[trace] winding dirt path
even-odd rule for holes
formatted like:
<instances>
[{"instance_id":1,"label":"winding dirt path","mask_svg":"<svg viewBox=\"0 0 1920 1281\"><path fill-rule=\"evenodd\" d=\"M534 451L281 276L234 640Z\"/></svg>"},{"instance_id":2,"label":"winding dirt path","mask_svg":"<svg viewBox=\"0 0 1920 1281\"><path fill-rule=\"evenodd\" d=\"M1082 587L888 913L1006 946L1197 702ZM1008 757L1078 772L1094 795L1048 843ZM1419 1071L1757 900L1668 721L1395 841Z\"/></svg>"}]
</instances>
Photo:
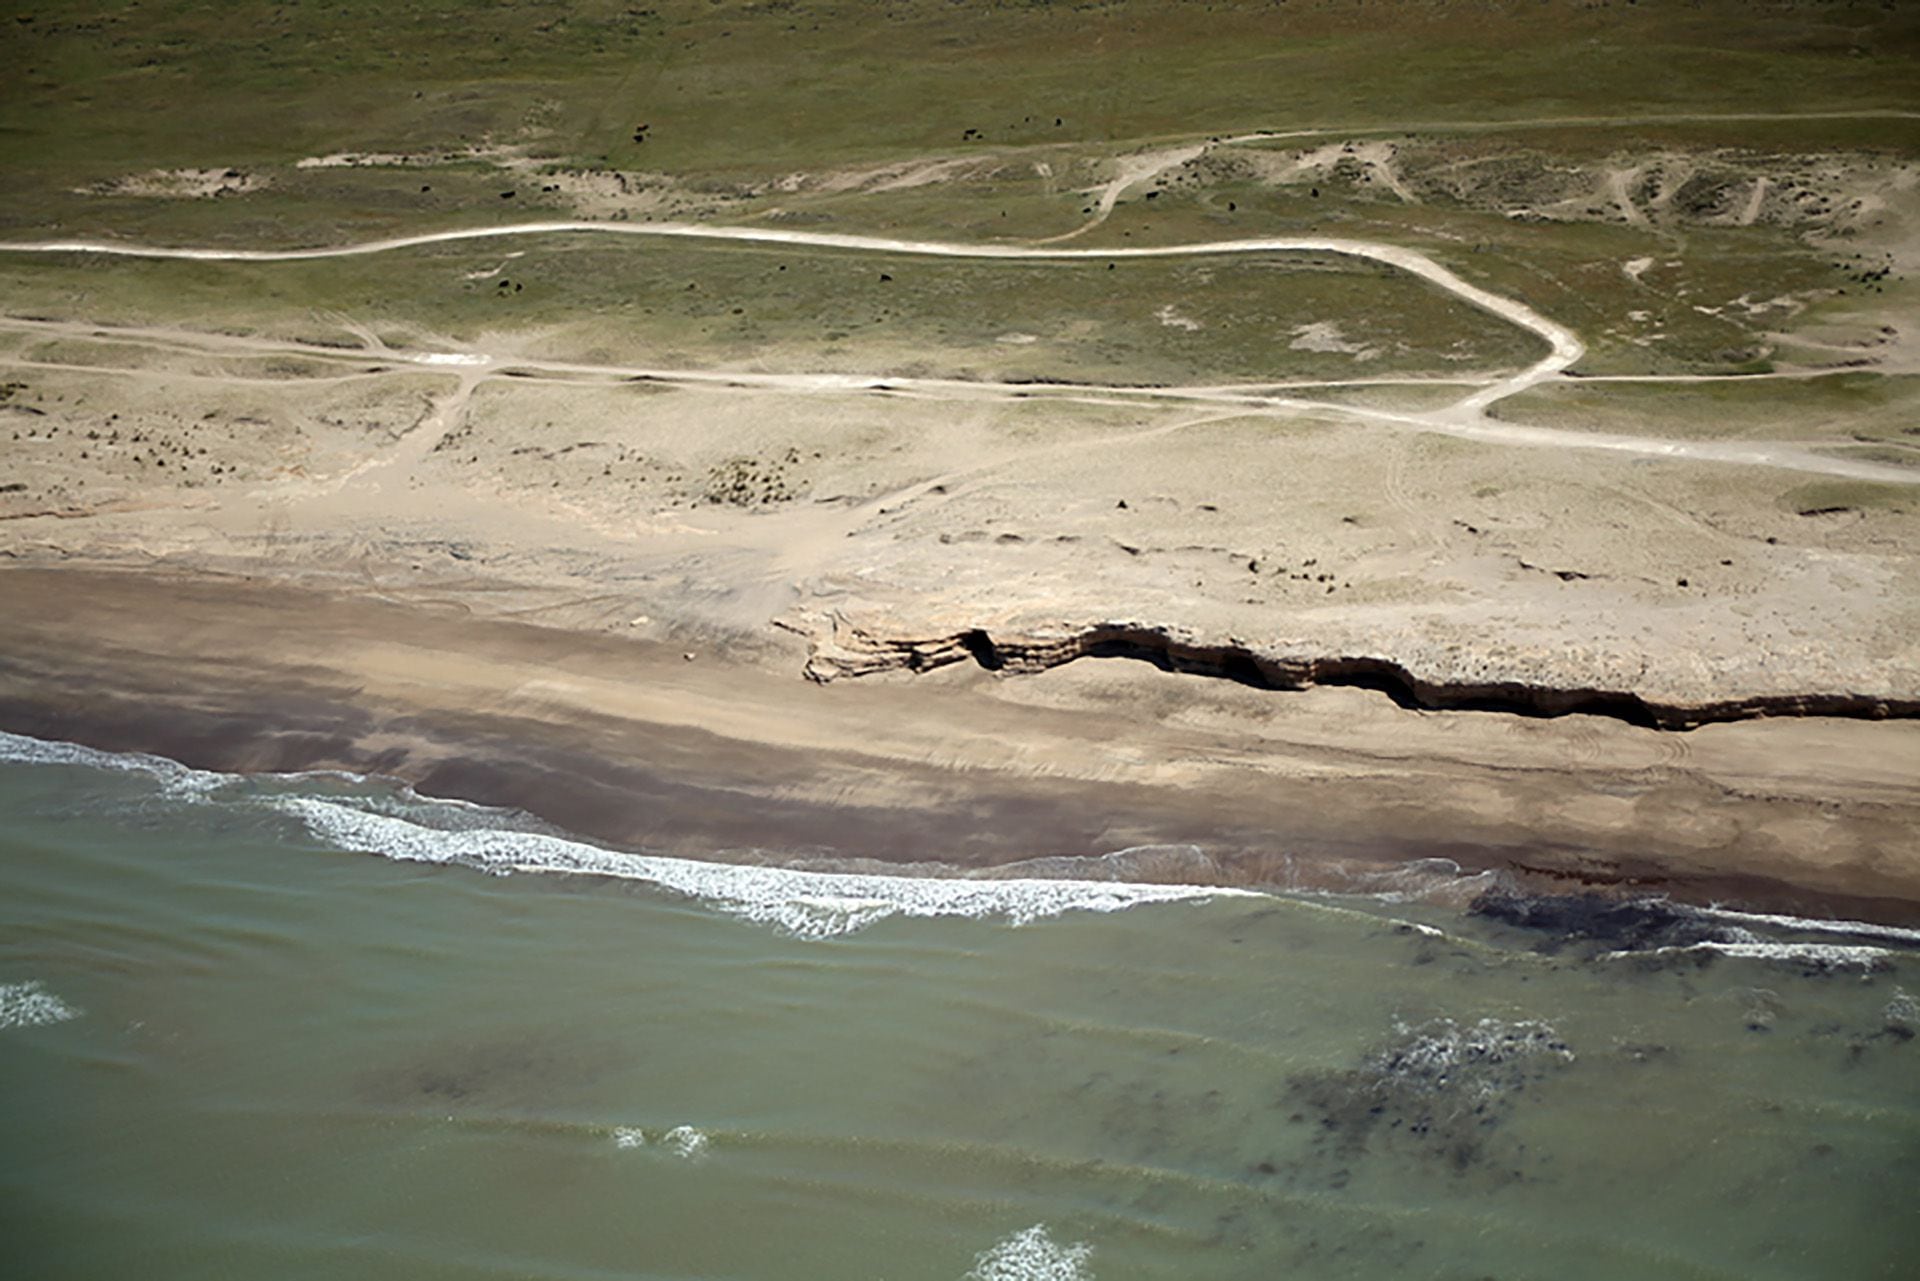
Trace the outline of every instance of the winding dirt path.
<instances>
[{"instance_id":1,"label":"winding dirt path","mask_svg":"<svg viewBox=\"0 0 1920 1281\"><path fill-rule=\"evenodd\" d=\"M1288 387L1274 384L1135 387L1090 383L1015 383L877 374L807 373L604 365L479 352L415 352L383 347L375 351L152 327L112 329L93 324L0 317L0 331L30 332L155 347L201 355L293 355L359 366L358 376L379 376L365 366L370 357L380 361L389 373L432 370L458 375L459 391L438 408L436 429L418 434L423 449L459 423L466 399L480 382L497 377L535 375L547 382L605 386L638 380L754 392L817 394L884 394L953 402L1047 400L1106 405L1177 404L1208 407L1231 414L1311 413L1360 419L1405 431L1441 434L1488 444L1595 451L1652 458L1766 467L1810 474L1911 485L1920 484L1920 469L1833 457L1781 442L1687 441L1506 423L1449 408L1434 412L1396 411L1288 395L1285 391L1366 385L1367 379ZM162 371L84 364L84 372L151 377ZM1456 385L1459 380L1386 380L1382 383ZM1491 385L1509 388L1524 372ZM17 362L0 355L0 365Z\"/></svg>"},{"instance_id":2,"label":"winding dirt path","mask_svg":"<svg viewBox=\"0 0 1920 1281\"><path fill-rule=\"evenodd\" d=\"M1010 384L884 375L811 374L614 367L464 352L349 351L218 338L212 346L380 359L459 372L465 385L510 368L564 378L646 378L748 389L832 392L879 391L957 397L1171 400L1238 406L1250 410L1329 413L1490 443L1592 450L1660 458L1752 465L1899 484L1920 484L1913 469L1824 456L1793 447L1732 442L1694 442L1536 427L1492 421L1484 410L1501 400L1563 375L1585 352L1573 331L1519 301L1480 288L1420 251L1382 243L1331 237L1257 237L1161 246L1090 248L961 243L782 229L669 223L635 224L558 220L423 233L345 245L290 249L218 249L85 240L4 243L0 252L45 254L72 253L196 261L278 262L357 257L428 245L559 234L613 235L797 246L897 255L993 261L1108 261L1301 252L1332 253L1380 262L1407 272L1543 340L1549 351L1532 365L1485 383L1451 406L1432 412L1394 411L1275 395L1278 388L1202 386L1132 388L1098 384ZM212 336L167 330L109 331L88 325L9 320L3 325L206 344ZM456 403L443 417L448 428L459 411Z\"/></svg>"},{"instance_id":3,"label":"winding dirt path","mask_svg":"<svg viewBox=\"0 0 1920 1281\"><path fill-rule=\"evenodd\" d=\"M1422 278L1466 302L1538 336L1548 345L1549 354L1530 366L1475 393L1458 408L1475 416L1486 406L1564 371L1584 354L1584 346L1573 332L1522 303L1473 285L1422 252L1388 244L1332 237L1261 237L1172 245L1090 249L1021 245L973 244L778 229L667 223L635 224L558 220L423 233L341 246L274 250L190 248L90 240L0 243L0 253L85 253L153 259L252 262L300 261L361 256L427 245L553 234L624 235L787 245L913 256L984 260L1107 261L1299 252L1333 253L1381 262Z\"/></svg>"}]
</instances>

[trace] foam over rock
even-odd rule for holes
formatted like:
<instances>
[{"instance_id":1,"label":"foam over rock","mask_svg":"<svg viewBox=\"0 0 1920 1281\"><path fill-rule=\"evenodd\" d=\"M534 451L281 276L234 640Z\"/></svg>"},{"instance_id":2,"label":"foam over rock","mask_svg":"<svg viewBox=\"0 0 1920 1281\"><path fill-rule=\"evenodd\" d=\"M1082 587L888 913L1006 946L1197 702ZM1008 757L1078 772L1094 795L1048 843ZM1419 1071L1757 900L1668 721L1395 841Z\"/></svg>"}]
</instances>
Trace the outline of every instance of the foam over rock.
<instances>
[{"instance_id":1,"label":"foam over rock","mask_svg":"<svg viewBox=\"0 0 1920 1281\"><path fill-rule=\"evenodd\" d=\"M1419 1027L1399 1027L1399 1039L1375 1054L1370 1066L1382 1076L1392 1078L1413 1092L1432 1093L1456 1087L1475 1097L1491 1097L1515 1088L1522 1077L1513 1066L1527 1059L1542 1058L1573 1062L1575 1055L1550 1024L1539 1020L1508 1022L1485 1017L1474 1024L1463 1025L1449 1019L1436 1020Z\"/></svg>"},{"instance_id":2,"label":"foam over rock","mask_svg":"<svg viewBox=\"0 0 1920 1281\"><path fill-rule=\"evenodd\" d=\"M1087 1243L1055 1243L1044 1224L1037 1224L1008 1237L978 1256L973 1267L966 1275L967 1281L1092 1281L1087 1266L1093 1248Z\"/></svg>"},{"instance_id":3,"label":"foam over rock","mask_svg":"<svg viewBox=\"0 0 1920 1281\"><path fill-rule=\"evenodd\" d=\"M1249 891L1207 886L1031 879L918 878L872 874L817 872L778 867L727 864L614 851L545 833L491 829L448 831L314 797L290 796L276 799L275 806L304 823L317 839L343 849L409 861L461 865L496 874L516 872L576 873L642 881L703 902L739 918L776 927L800 939L824 939L852 933L889 916L1001 919L1018 926L1072 911L1111 912L1149 903L1193 902L1222 897L1260 897Z\"/></svg>"},{"instance_id":4,"label":"foam over rock","mask_svg":"<svg viewBox=\"0 0 1920 1281\"><path fill-rule=\"evenodd\" d=\"M684 1124L653 1136L651 1143L677 1157L690 1160L702 1155L712 1142L709 1135L693 1126ZM651 1144L646 1131L638 1127L619 1126L612 1129L611 1134L615 1148L623 1151L645 1148Z\"/></svg>"},{"instance_id":5,"label":"foam over rock","mask_svg":"<svg viewBox=\"0 0 1920 1281\"><path fill-rule=\"evenodd\" d=\"M79 1017L81 1012L45 989L37 979L23 982L0 984L0 1029L6 1029L39 1026L63 1022Z\"/></svg>"},{"instance_id":6,"label":"foam over rock","mask_svg":"<svg viewBox=\"0 0 1920 1281\"><path fill-rule=\"evenodd\" d=\"M684 1159L690 1159L700 1156L711 1143L707 1134L690 1125L679 1125L662 1136L661 1143L676 1155Z\"/></svg>"}]
</instances>

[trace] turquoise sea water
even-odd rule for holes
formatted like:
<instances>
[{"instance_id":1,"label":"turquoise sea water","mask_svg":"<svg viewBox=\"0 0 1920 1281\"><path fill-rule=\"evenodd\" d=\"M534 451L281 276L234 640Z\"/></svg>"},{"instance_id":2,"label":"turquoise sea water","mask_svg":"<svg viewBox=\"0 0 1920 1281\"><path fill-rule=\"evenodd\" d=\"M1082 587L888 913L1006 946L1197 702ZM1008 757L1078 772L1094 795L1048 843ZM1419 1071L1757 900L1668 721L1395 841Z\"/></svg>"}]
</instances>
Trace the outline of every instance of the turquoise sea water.
<instances>
[{"instance_id":1,"label":"turquoise sea water","mask_svg":"<svg viewBox=\"0 0 1920 1281\"><path fill-rule=\"evenodd\" d=\"M1431 903L1208 894L1163 887L809 877L622 856L570 841L512 814L420 798L382 782L332 777L239 779L0 737L0 1232L9 1275L42 1278L989 1278L1858 1278L1920 1275L1920 960L1910 939L1734 921L1712 946L1617 957Z\"/></svg>"}]
</instances>

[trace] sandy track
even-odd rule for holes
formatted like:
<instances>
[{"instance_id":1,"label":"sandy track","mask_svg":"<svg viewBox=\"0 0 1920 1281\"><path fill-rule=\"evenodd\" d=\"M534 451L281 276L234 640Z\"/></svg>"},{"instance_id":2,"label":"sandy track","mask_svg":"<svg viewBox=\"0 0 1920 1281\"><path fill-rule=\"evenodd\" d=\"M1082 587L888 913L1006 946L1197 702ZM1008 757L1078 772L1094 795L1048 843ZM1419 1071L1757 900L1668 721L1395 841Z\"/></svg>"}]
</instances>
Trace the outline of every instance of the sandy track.
<instances>
[{"instance_id":1,"label":"sandy track","mask_svg":"<svg viewBox=\"0 0 1920 1281\"><path fill-rule=\"evenodd\" d=\"M1119 173L1104 185L1093 189L1099 193L1091 216L1079 226L1065 233L1036 242L1041 245L1054 244L1082 236L1105 222L1122 196L1128 190L1151 181L1160 174L1184 164L1204 154L1209 148L1209 143L1188 146L1124 157L1119 161Z\"/></svg>"},{"instance_id":2,"label":"sandy track","mask_svg":"<svg viewBox=\"0 0 1920 1281\"><path fill-rule=\"evenodd\" d=\"M1549 352L1529 367L1483 384L1453 406L1432 412L1393 411L1274 395L1250 389L1213 386L1132 388L1095 384L1008 384L886 375L781 373L613 367L472 353L356 352L427 367L454 367L473 374L512 367L564 378L646 378L747 389L811 392L888 391L949 397L1139 398L1236 405L1251 410L1328 413L1488 443L1593 450L1649 457L1760 466L1895 484L1920 484L1920 473L1896 466L1833 458L1790 447L1722 442L1688 442L1636 436L1569 431L1491 421L1483 412L1492 404L1560 376L1585 353L1576 333L1521 302L1476 286L1420 251L1382 243L1331 237L1257 237L1162 246L1086 248L944 242L798 230L668 223L634 224L557 220L422 233L353 244L299 249L216 249L88 240L0 243L0 252L98 254L152 259L277 262L356 257L436 244L560 234L618 235L797 246L896 255L995 261L1107 261L1300 252L1332 253L1380 262L1413 275L1544 340ZM181 341L186 333L142 331L146 336ZM275 349L318 354L306 347L277 344Z\"/></svg>"},{"instance_id":3,"label":"sandy track","mask_svg":"<svg viewBox=\"0 0 1920 1281\"><path fill-rule=\"evenodd\" d=\"M339 246L278 250L221 249L156 246L93 240L24 242L0 245L0 251L32 253L91 253L154 259L257 262L297 261L359 256L434 244L553 234L629 235L791 245L899 255L986 260L1121 260L1221 256L1284 252L1333 253L1381 262L1416 275L1466 302L1535 334L1548 344L1549 353L1533 365L1476 393L1461 407L1470 413L1566 370L1585 352L1575 333L1522 303L1478 287L1419 251L1375 242L1323 237L1261 237L1164 246L1091 249L910 240L837 233L665 223L639 225L563 220L433 232Z\"/></svg>"},{"instance_id":4,"label":"sandy track","mask_svg":"<svg viewBox=\"0 0 1920 1281\"><path fill-rule=\"evenodd\" d=\"M1396 411L1306 398L1281 392L1356 383L1306 384L1292 390L1275 384L1132 387L1090 383L1012 383L879 374L803 373L604 365L478 352L411 352L382 347L373 351L151 327L112 329L86 323L0 318L0 329L142 344L198 354L293 355L363 367L371 356L395 371L430 369L458 375L466 390L489 378L532 373L552 382L603 384L641 380L760 393L843 394L878 393L952 401L1045 399L1105 405L1174 404L1202 405L1235 412L1338 415L1407 431L1441 434L1488 444L1595 451L1661 459L1753 466L1894 484L1920 484L1920 470L1833 457L1779 443L1699 442L1498 422L1457 406L1431 413ZM1556 375L1537 366L1487 385L1462 404L1484 404ZM466 396L460 396L441 410L435 437L458 425ZM123 373L108 366L84 366L86 372ZM0 365L17 363L0 355Z\"/></svg>"}]
</instances>

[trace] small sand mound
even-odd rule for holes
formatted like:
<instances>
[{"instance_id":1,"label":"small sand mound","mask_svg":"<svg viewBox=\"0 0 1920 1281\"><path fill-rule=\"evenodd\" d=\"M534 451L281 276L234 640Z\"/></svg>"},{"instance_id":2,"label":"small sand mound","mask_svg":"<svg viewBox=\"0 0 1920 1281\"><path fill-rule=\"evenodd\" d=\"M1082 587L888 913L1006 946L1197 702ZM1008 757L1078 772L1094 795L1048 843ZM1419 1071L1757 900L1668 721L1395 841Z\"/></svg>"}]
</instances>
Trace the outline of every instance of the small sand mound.
<instances>
[{"instance_id":1,"label":"small sand mound","mask_svg":"<svg viewBox=\"0 0 1920 1281\"><path fill-rule=\"evenodd\" d=\"M1380 348L1370 345L1348 341L1338 324L1327 320L1297 326L1289 332L1293 340L1289 344L1290 349L1320 353L1351 355L1356 361L1366 361L1379 356Z\"/></svg>"},{"instance_id":2,"label":"small sand mound","mask_svg":"<svg viewBox=\"0 0 1920 1281\"><path fill-rule=\"evenodd\" d=\"M246 194L267 186L266 180L253 173L230 169L158 169L99 182L76 190L78 194L173 199L205 199Z\"/></svg>"}]
</instances>

